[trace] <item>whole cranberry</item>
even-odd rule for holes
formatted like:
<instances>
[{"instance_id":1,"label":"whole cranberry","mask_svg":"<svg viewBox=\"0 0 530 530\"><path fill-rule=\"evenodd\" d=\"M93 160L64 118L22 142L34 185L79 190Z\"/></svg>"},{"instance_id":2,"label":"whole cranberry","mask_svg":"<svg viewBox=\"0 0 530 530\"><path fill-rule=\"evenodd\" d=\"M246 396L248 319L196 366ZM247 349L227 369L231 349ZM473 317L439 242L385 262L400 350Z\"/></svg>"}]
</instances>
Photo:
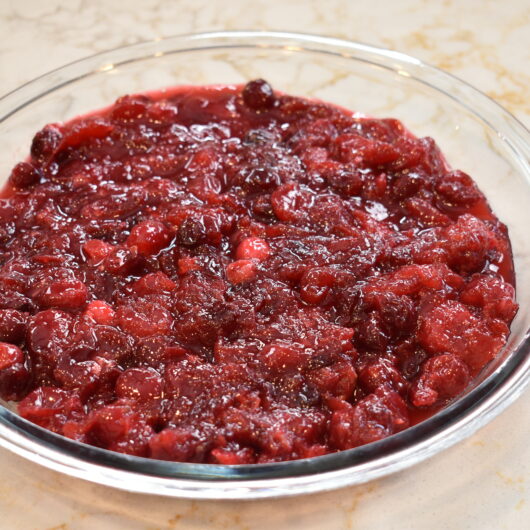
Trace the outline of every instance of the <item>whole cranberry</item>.
<instances>
[{"instance_id":1,"label":"whole cranberry","mask_svg":"<svg viewBox=\"0 0 530 530\"><path fill-rule=\"evenodd\" d=\"M39 162L46 162L54 153L59 146L63 136L57 126L53 125L47 125L34 136L31 147L31 155L33 159Z\"/></svg>"},{"instance_id":2,"label":"whole cranberry","mask_svg":"<svg viewBox=\"0 0 530 530\"><path fill-rule=\"evenodd\" d=\"M245 105L256 111L268 109L274 105L275 99L272 87L263 79L258 79L248 82L244 87L242 95Z\"/></svg>"},{"instance_id":3,"label":"whole cranberry","mask_svg":"<svg viewBox=\"0 0 530 530\"><path fill-rule=\"evenodd\" d=\"M266 241L257 237L247 237L239 244L236 250L236 258L242 260L254 259L258 261L263 261L267 259L270 254L270 247Z\"/></svg>"},{"instance_id":4,"label":"whole cranberry","mask_svg":"<svg viewBox=\"0 0 530 530\"><path fill-rule=\"evenodd\" d=\"M127 240L128 247L136 247L139 253L145 255L154 255L167 246L171 238L171 234L165 225L159 221L155 220L145 220L134 226Z\"/></svg>"}]
</instances>

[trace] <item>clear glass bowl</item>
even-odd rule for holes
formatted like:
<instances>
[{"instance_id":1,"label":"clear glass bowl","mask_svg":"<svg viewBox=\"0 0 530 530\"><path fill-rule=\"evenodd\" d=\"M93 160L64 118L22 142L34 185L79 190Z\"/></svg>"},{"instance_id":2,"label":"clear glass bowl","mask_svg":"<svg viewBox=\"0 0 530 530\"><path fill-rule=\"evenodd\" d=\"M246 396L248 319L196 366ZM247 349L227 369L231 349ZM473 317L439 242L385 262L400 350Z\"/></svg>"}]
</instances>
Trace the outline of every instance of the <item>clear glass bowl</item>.
<instances>
[{"instance_id":1,"label":"clear glass bowl","mask_svg":"<svg viewBox=\"0 0 530 530\"><path fill-rule=\"evenodd\" d=\"M164 462L118 454L74 442L28 423L6 407L0 406L0 444L25 458L70 475L131 491L192 498L222 498L243 499L309 493L364 482L413 465L467 437L509 405L523 390L530 376L530 265L530 240L527 231L530 226L530 133L511 115L486 96L460 80L401 53L335 39L299 34L255 32L229 32L182 36L127 47L100 54L60 68L17 89L0 100L0 174L5 180L14 164L27 156L32 135L47 122L62 121L107 105L121 95L177 85L196 84L241 83L258 76L269 80L275 88L297 95L315 97L375 116L400 118L416 136L434 136L451 165L471 174L485 193L499 218L508 225L513 247L520 307L506 348L482 373L471 391L428 420L384 440L347 451L309 459L272 464L233 466Z\"/></svg>"}]
</instances>

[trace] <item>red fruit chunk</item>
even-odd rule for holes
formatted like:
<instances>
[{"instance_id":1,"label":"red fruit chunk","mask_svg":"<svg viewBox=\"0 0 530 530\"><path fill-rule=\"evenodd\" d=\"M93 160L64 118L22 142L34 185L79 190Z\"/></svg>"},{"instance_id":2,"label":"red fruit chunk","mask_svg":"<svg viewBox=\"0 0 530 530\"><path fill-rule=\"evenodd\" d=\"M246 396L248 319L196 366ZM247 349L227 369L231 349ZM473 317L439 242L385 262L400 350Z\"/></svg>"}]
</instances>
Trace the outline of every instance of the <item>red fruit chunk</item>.
<instances>
[{"instance_id":1,"label":"red fruit chunk","mask_svg":"<svg viewBox=\"0 0 530 530\"><path fill-rule=\"evenodd\" d=\"M88 291L86 285L82 282L74 278L61 278L55 279L51 278L43 278L39 284L33 290L33 297L35 301L43 307L51 307L63 309L80 309L86 302Z\"/></svg>"},{"instance_id":2,"label":"red fruit chunk","mask_svg":"<svg viewBox=\"0 0 530 530\"><path fill-rule=\"evenodd\" d=\"M363 173L358 168L346 169L341 168L337 170L332 170L330 175L327 178L330 185L337 192L346 196L355 196L360 194L363 188L364 180Z\"/></svg>"},{"instance_id":3,"label":"red fruit chunk","mask_svg":"<svg viewBox=\"0 0 530 530\"><path fill-rule=\"evenodd\" d=\"M62 134L57 125L50 124L46 126L34 136L31 147L31 155L34 160L41 163L47 162L52 157L59 145L62 139Z\"/></svg>"},{"instance_id":4,"label":"red fruit chunk","mask_svg":"<svg viewBox=\"0 0 530 530\"><path fill-rule=\"evenodd\" d=\"M49 310L41 311L31 318L28 324L27 344L30 350L37 353L43 351L57 351L61 349L60 346L66 343L71 331L72 319L69 315L60 310Z\"/></svg>"},{"instance_id":5,"label":"red fruit chunk","mask_svg":"<svg viewBox=\"0 0 530 530\"><path fill-rule=\"evenodd\" d=\"M166 429L151 437L149 444L149 456L153 458L161 460L182 461L190 461L193 457L197 449L198 443L192 433L183 429L173 428Z\"/></svg>"},{"instance_id":6,"label":"red fruit chunk","mask_svg":"<svg viewBox=\"0 0 530 530\"><path fill-rule=\"evenodd\" d=\"M114 320L115 313L111 306L105 302L100 300L96 300L89 303L85 311L85 315L96 323L105 325L112 324Z\"/></svg>"},{"instance_id":7,"label":"red fruit chunk","mask_svg":"<svg viewBox=\"0 0 530 530\"><path fill-rule=\"evenodd\" d=\"M435 355L444 353L448 353L457 356L469 366L473 373L477 372L499 352L506 340L508 329L504 324L500 326L472 315L461 303L454 301L448 301L429 310L421 319L418 334L419 342L426 350Z\"/></svg>"},{"instance_id":8,"label":"red fruit chunk","mask_svg":"<svg viewBox=\"0 0 530 530\"><path fill-rule=\"evenodd\" d=\"M454 397L461 393L469 383L470 377L470 372L466 365L455 355L443 354L427 360L422 367L420 375L416 380L411 389L409 397L413 404L417 407L426 407L435 405L448 398Z\"/></svg>"},{"instance_id":9,"label":"red fruit chunk","mask_svg":"<svg viewBox=\"0 0 530 530\"><path fill-rule=\"evenodd\" d=\"M127 95L119 98L116 102L112 110L111 115L114 120L126 121L133 120L143 117L146 113L148 108L149 99L145 96Z\"/></svg>"},{"instance_id":10,"label":"red fruit chunk","mask_svg":"<svg viewBox=\"0 0 530 530\"><path fill-rule=\"evenodd\" d=\"M336 151L340 159L345 162L353 162L359 165L376 166L383 165L398 159L401 154L390 144L376 140L371 140L355 134L345 134L337 137L334 143Z\"/></svg>"},{"instance_id":11,"label":"red fruit chunk","mask_svg":"<svg viewBox=\"0 0 530 530\"><path fill-rule=\"evenodd\" d=\"M87 258L90 264L97 265L103 261L113 250L113 246L103 241L95 239L97 240L89 240L83 244L83 252Z\"/></svg>"},{"instance_id":12,"label":"red fruit chunk","mask_svg":"<svg viewBox=\"0 0 530 530\"><path fill-rule=\"evenodd\" d=\"M386 358L373 363L369 364L362 369L359 374L359 383L367 393L373 393L380 387L386 387L401 394L407 389L407 383L396 367L394 367Z\"/></svg>"},{"instance_id":13,"label":"red fruit chunk","mask_svg":"<svg viewBox=\"0 0 530 530\"><path fill-rule=\"evenodd\" d=\"M27 315L19 311L12 309L0 309L0 340L7 342L16 343L22 340L26 331Z\"/></svg>"},{"instance_id":14,"label":"red fruit chunk","mask_svg":"<svg viewBox=\"0 0 530 530\"><path fill-rule=\"evenodd\" d=\"M27 393L28 387L31 381L31 375L25 365L21 363L15 363L1 370L0 371L0 398L9 401L17 401L23 398Z\"/></svg>"},{"instance_id":15,"label":"red fruit chunk","mask_svg":"<svg viewBox=\"0 0 530 530\"><path fill-rule=\"evenodd\" d=\"M101 366L96 361L90 360L77 362L71 359L62 359L59 363L58 367L54 370L54 376L57 381L60 382L63 389L74 389L80 391L80 397L85 398L93 391L100 377L102 370Z\"/></svg>"},{"instance_id":16,"label":"red fruit chunk","mask_svg":"<svg viewBox=\"0 0 530 530\"><path fill-rule=\"evenodd\" d=\"M41 177L40 173L35 167L30 164L26 162L21 162L15 166L10 175L9 179L9 183L16 188L23 189L33 185L39 181Z\"/></svg>"},{"instance_id":17,"label":"red fruit chunk","mask_svg":"<svg viewBox=\"0 0 530 530\"><path fill-rule=\"evenodd\" d=\"M273 212L279 220L289 223L297 223L305 219L304 210L310 206L314 198L313 194L310 190L302 188L293 183L280 186L271 195L271 201Z\"/></svg>"},{"instance_id":18,"label":"red fruit chunk","mask_svg":"<svg viewBox=\"0 0 530 530\"><path fill-rule=\"evenodd\" d=\"M334 282L334 278L332 273L330 270L323 268L312 268L305 272L300 281L300 296L307 304L319 304L325 299L330 290Z\"/></svg>"},{"instance_id":19,"label":"red fruit chunk","mask_svg":"<svg viewBox=\"0 0 530 530\"><path fill-rule=\"evenodd\" d=\"M317 387L320 393L327 394L346 400L350 399L356 387L357 379L357 375L355 370L351 364L346 362L339 362L331 366L321 368L311 373L310 377L311 383Z\"/></svg>"},{"instance_id":20,"label":"red fruit chunk","mask_svg":"<svg viewBox=\"0 0 530 530\"><path fill-rule=\"evenodd\" d=\"M211 456L214 463L226 465L238 465L254 463L255 459L254 451L250 447L237 450L221 449L215 449L211 451Z\"/></svg>"},{"instance_id":21,"label":"red fruit chunk","mask_svg":"<svg viewBox=\"0 0 530 530\"><path fill-rule=\"evenodd\" d=\"M161 250L166 247L171 239L171 234L164 224L159 221L153 220L147 220L139 223L132 229L131 233L127 239L127 245L130 247L136 247L140 254L149 255L157 254Z\"/></svg>"},{"instance_id":22,"label":"red fruit chunk","mask_svg":"<svg viewBox=\"0 0 530 530\"><path fill-rule=\"evenodd\" d=\"M329 430L330 436L330 443L335 447L342 450L352 448L384 438L400 431L408 427L409 423L406 404L397 393L384 389L379 389L374 393L369 395L361 400L353 407L337 411L332 414Z\"/></svg>"},{"instance_id":23,"label":"red fruit chunk","mask_svg":"<svg viewBox=\"0 0 530 530\"><path fill-rule=\"evenodd\" d=\"M191 258L187 257L185 258L180 258L178 261L178 274L182 275L186 274L195 270L200 270L200 265L196 258Z\"/></svg>"},{"instance_id":24,"label":"red fruit chunk","mask_svg":"<svg viewBox=\"0 0 530 530\"><path fill-rule=\"evenodd\" d=\"M130 250L125 248L118 247L113 250L110 253L102 262L102 266L107 272L117 276L121 275L125 276L134 271L135 268L141 263L141 259L137 254L137 246Z\"/></svg>"},{"instance_id":25,"label":"red fruit chunk","mask_svg":"<svg viewBox=\"0 0 530 530\"><path fill-rule=\"evenodd\" d=\"M65 421L69 418L82 414L82 406L78 396L70 391L63 390L56 388L43 386L38 388L26 396L18 405L18 412L25 418L42 427L48 428L56 431L60 431Z\"/></svg>"},{"instance_id":26,"label":"red fruit chunk","mask_svg":"<svg viewBox=\"0 0 530 530\"><path fill-rule=\"evenodd\" d=\"M58 148L60 150L70 147L76 147L84 142L105 137L111 133L113 129L112 125L100 119L95 119L84 121L75 124L67 130L65 130L63 138Z\"/></svg>"},{"instance_id":27,"label":"red fruit chunk","mask_svg":"<svg viewBox=\"0 0 530 530\"><path fill-rule=\"evenodd\" d=\"M158 272L154 273L150 273L144 276L135 282L133 287L136 292L140 295L154 294L173 291L176 287L176 283L171 280L167 275L162 272Z\"/></svg>"},{"instance_id":28,"label":"red fruit chunk","mask_svg":"<svg viewBox=\"0 0 530 530\"><path fill-rule=\"evenodd\" d=\"M132 412L128 406L112 405L108 405L96 410L91 416L89 420L87 433L90 443L103 447L108 447L118 451L141 456L146 452L147 446L147 438L153 433L150 429L144 433L145 423L138 419L138 415ZM146 439L142 439L144 434L146 434Z\"/></svg>"},{"instance_id":29,"label":"red fruit chunk","mask_svg":"<svg viewBox=\"0 0 530 530\"><path fill-rule=\"evenodd\" d=\"M163 307L151 302L138 301L134 304L121 307L117 310L116 318L121 328L128 333L137 338L150 336L167 333L170 329L172 322L171 314Z\"/></svg>"},{"instance_id":30,"label":"red fruit chunk","mask_svg":"<svg viewBox=\"0 0 530 530\"><path fill-rule=\"evenodd\" d=\"M302 370L310 359L310 354L298 345L294 344L287 344L277 343L266 346L260 353L263 363L267 366L274 372L281 373Z\"/></svg>"},{"instance_id":31,"label":"red fruit chunk","mask_svg":"<svg viewBox=\"0 0 530 530\"><path fill-rule=\"evenodd\" d=\"M162 379L158 372L151 368L131 368L120 375L116 383L116 390L118 397L128 398L136 400L140 400L144 401L152 399L159 399L162 395Z\"/></svg>"},{"instance_id":32,"label":"red fruit chunk","mask_svg":"<svg viewBox=\"0 0 530 530\"><path fill-rule=\"evenodd\" d=\"M11 366L15 364L24 362L24 354L21 349L14 345L2 342L0 342L0 371Z\"/></svg>"},{"instance_id":33,"label":"red fruit chunk","mask_svg":"<svg viewBox=\"0 0 530 530\"><path fill-rule=\"evenodd\" d=\"M206 228L203 221L189 217L183 220L178 229L177 238L179 244L189 247L194 247L206 241Z\"/></svg>"},{"instance_id":34,"label":"red fruit chunk","mask_svg":"<svg viewBox=\"0 0 530 530\"><path fill-rule=\"evenodd\" d=\"M461 293L460 300L465 304L482 308L486 316L493 318L498 318L508 323L514 318L517 310L517 305L515 302L515 291L513 286L493 276L475 275Z\"/></svg>"},{"instance_id":35,"label":"red fruit chunk","mask_svg":"<svg viewBox=\"0 0 530 530\"><path fill-rule=\"evenodd\" d=\"M461 171L457 170L445 174L436 184L436 191L440 196L444 204L450 207L461 206L471 206L475 204L481 199L482 195L469 175Z\"/></svg>"},{"instance_id":36,"label":"red fruit chunk","mask_svg":"<svg viewBox=\"0 0 530 530\"><path fill-rule=\"evenodd\" d=\"M238 284L248 282L252 280L256 276L257 270L256 264L251 260L244 259L242 260L238 260L229 264L226 269L226 274L227 278L230 282L234 284Z\"/></svg>"},{"instance_id":37,"label":"red fruit chunk","mask_svg":"<svg viewBox=\"0 0 530 530\"><path fill-rule=\"evenodd\" d=\"M419 220L424 227L443 226L449 225L451 221L449 217L441 212L434 206L425 200L414 197L415 198L410 198L404 201L404 204L408 212Z\"/></svg>"},{"instance_id":38,"label":"red fruit chunk","mask_svg":"<svg viewBox=\"0 0 530 530\"><path fill-rule=\"evenodd\" d=\"M261 238L253 237L248 237L239 244L236 251L236 258L239 260L249 260L254 259L258 261L263 261L267 259L270 254L270 248L267 242Z\"/></svg>"}]
</instances>

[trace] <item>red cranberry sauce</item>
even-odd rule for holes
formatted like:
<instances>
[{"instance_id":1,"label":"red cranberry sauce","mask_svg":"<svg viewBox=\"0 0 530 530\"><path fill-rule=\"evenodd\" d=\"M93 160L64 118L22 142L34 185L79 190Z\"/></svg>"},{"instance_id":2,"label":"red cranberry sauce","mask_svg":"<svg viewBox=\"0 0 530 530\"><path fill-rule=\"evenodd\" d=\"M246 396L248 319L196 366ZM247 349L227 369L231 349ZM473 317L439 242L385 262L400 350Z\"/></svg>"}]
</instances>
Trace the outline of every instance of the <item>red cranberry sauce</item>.
<instances>
[{"instance_id":1,"label":"red cranberry sauce","mask_svg":"<svg viewBox=\"0 0 530 530\"><path fill-rule=\"evenodd\" d=\"M432 138L414 138L398 120L361 118L329 104L274 93L267 83L259 79L241 87L186 87L155 95L124 96L104 111L63 124L49 124L34 136L30 159L15 166L0 205L0 396L17 401L20 414L34 423L78 441L120 452L166 460L232 464L271 462L315 456L372 442L406 429L418 416L427 417L467 388L472 378L503 348L516 310L510 247L505 227L496 219L469 175L449 168Z\"/></svg>"}]
</instances>

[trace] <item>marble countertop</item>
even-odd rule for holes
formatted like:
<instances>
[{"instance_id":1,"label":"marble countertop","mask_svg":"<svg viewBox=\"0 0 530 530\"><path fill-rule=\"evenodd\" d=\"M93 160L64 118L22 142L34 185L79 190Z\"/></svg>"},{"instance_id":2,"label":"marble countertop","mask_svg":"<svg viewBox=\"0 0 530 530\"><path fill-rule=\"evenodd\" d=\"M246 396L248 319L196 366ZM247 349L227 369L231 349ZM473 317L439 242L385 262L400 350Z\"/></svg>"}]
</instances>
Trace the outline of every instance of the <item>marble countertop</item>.
<instances>
[{"instance_id":1,"label":"marble countertop","mask_svg":"<svg viewBox=\"0 0 530 530\"><path fill-rule=\"evenodd\" d=\"M427 0L375 0L354 2L346 0L264 0L223 2L215 0L131 0L124 2L104 0L0 0L0 95L49 70L93 53L129 43L182 33L227 29L261 29L297 31L329 35L392 48L415 56L447 70L485 91L530 127L530 0L515 0L505 3L494 0L446 0L434 3ZM3 479L0 485L0 530L171 529L223 528L230 529L292 528L435 529L526 529L530 518L530 394L528 390L517 402L471 438L417 466L365 485L299 498L246 502L197 502L126 493L61 475L0 450L0 467Z\"/></svg>"}]
</instances>

